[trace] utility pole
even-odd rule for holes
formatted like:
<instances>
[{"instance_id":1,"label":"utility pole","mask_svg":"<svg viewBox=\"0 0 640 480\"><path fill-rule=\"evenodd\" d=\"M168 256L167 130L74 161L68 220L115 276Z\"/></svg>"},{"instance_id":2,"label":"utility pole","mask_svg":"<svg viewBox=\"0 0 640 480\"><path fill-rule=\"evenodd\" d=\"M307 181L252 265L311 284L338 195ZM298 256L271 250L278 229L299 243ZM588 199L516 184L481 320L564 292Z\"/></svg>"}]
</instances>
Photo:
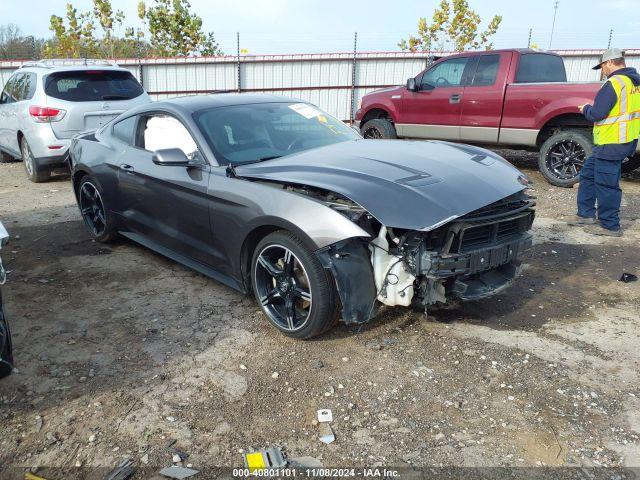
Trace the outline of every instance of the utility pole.
<instances>
[{"instance_id":1,"label":"utility pole","mask_svg":"<svg viewBox=\"0 0 640 480\"><path fill-rule=\"evenodd\" d=\"M532 28L529 29L529 34L528 39L527 48L530 48L531 44L532 32Z\"/></svg>"},{"instance_id":2,"label":"utility pole","mask_svg":"<svg viewBox=\"0 0 640 480\"><path fill-rule=\"evenodd\" d=\"M610 49L611 47L613 31L613 29L610 29L608 41L607 49Z\"/></svg>"},{"instance_id":3,"label":"utility pole","mask_svg":"<svg viewBox=\"0 0 640 480\"><path fill-rule=\"evenodd\" d=\"M238 31L237 34L237 90L239 94L241 91L241 70L240 49L240 35Z\"/></svg>"},{"instance_id":4,"label":"utility pole","mask_svg":"<svg viewBox=\"0 0 640 480\"><path fill-rule=\"evenodd\" d=\"M353 58L352 65L351 92L350 113L349 121L350 125L353 125L354 117L354 112L356 104L356 98L355 100L356 90L355 91L356 83L357 56L357 32L355 32L354 35Z\"/></svg>"},{"instance_id":5,"label":"utility pole","mask_svg":"<svg viewBox=\"0 0 640 480\"><path fill-rule=\"evenodd\" d=\"M556 17L559 4L559 0L554 1L554 13L550 38L549 45L549 49L551 49L552 42L555 28Z\"/></svg>"}]
</instances>

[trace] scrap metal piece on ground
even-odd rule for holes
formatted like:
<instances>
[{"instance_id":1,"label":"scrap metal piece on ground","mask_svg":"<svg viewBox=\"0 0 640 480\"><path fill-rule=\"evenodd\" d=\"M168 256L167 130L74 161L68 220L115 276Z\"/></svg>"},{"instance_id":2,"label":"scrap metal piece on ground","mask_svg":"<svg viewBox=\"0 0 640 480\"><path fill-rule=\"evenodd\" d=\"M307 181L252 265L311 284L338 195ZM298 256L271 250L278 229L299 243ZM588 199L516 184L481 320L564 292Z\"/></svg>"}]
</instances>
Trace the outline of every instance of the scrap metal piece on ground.
<instances>
[{"instance_id":1,"label":"scrap metal piece on ground","mask_svg":"<svg viewBox=\"0 0 640 480\"><path fill-rule=\"evenodd\" d=\"M626 283L628 283L633 282L638 280L638 277L634 274L624 272L620 278L619 281Z\"/></svg>"},{"instance_id":2,"label":"scrap metal piece on ground","mask_svg":"<svg viewBox=\"0 0 640 480\"><path fill-rule=\"evenodd\" d=\"M247 453L244 455L245 465L250 472L267 469L280 468L285 467L287 464L281 449L278 447L271 447L255 452Z\"/></svg>"},{"instance_id":3,"label":"scrap metal piece on ground","mask_svg":"<svg viewBox=\"0 0 640 480\"><path fill-rule=\"evenodd\" d=\"M333 431L329 423L320 423L319 433L319 437L320 441L328 445L335 441L335 436Z\"/></svg>"},{"instance_id":4,"label":"scrap metal piece on ground","mask_svg":"<svg viewBox=\"0 0 640 480\"><path fill-rule=\"evenodd\" d=\"M168 451L175 455L179 455L180 461L182 461L186 460L189 456L189 454L174 447L174 446L177 442L177 440L173 439L167 444L166 449Z\"/></svg>"},{"instance_id":5,"label":"scrap metal piece on ground","mask_svg":"<svg viewBox=\"0 0 640 480\"><path fill-rule=\"evenodd\" d=\"M188 478L195 475L200 471L184 467L173 465L175 466L167 467L163 468L159 473L165 477L172 478L180 480Z\"/></svg>"},{"instance_id":6,"label":"scrap metal piece on ground","mask_svg":"<svg viewBox=\"0 0 640 480\"><path fill-rule=\"evenodd\" d=\"M333 417L332 412L330 409L322 409L317 411L317 417L319 422L322 423L327 422L331 422L333 421Z\"/></svg>"},{"instance_id":7,"label":"scrap metal piece on ground","mask_svg":"<svg viewBox=\"0 0 640 480\"><path fill-rule=\"evenodd\" d=\"M131 459L126 459L107 475L106 480L125 480L132 476L135 471L135 468Z\"/></svg>"}]
</instances>

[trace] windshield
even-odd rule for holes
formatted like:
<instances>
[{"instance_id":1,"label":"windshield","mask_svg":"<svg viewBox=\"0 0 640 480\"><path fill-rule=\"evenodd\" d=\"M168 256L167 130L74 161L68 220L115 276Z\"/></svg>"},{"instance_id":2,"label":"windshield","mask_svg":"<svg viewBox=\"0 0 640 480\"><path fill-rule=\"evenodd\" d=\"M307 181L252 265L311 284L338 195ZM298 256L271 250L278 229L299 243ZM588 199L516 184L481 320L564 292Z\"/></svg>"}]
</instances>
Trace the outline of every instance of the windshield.
<instances>
[{"instance_id":1,"label":"windshield","mask_svg":"<svg viewBox=\"0 0 640 480\"><path fill-rule=\"evenodd\" d=\"M212 108L194 113L194 119L217 158L220 164L240 164L275 158L314 148L360 138L357 133L340 121L314 106L304 103L264 103Z\"/></svg>"}]
</instances>

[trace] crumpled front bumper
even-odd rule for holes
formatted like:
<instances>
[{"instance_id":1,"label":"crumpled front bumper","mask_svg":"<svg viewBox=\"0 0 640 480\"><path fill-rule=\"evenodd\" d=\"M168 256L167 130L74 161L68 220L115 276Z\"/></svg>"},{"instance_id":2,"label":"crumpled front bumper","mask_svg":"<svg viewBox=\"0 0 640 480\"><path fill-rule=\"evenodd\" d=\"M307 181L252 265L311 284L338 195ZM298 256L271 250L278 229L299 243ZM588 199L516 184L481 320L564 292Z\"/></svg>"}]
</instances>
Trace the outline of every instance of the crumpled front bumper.
<instances>
[{"instance_id":1,"label":"crumpled front bumper","mask_svg":"<svg viewBox=\"0 0 640 480\"><path fill-rule=\"evenodd\" d=\"M435 281L444 281L449 280L447 293L452 294L464 300L473 300L483 298L497 293L510 285L519 273L519 258L527 250L532 247L533 239L531 233L526 233L516 239L499 244L465 253L443 254L428 252L422 252L417 267L417 276L423 276Z\"/></svg>"}]
</instances>

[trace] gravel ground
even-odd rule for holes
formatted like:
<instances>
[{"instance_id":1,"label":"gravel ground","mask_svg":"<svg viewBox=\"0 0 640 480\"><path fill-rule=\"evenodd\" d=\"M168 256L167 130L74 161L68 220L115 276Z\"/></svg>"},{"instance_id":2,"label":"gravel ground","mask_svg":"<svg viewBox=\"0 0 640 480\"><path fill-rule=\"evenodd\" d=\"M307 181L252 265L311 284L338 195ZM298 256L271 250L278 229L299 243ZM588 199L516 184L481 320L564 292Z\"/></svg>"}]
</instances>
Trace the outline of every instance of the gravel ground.
<instances>
[{"instance_id":1,"label":"gravel ground","mask_svg":"<svg viewBox=\"0 0 640 480\"><path fill-rule=\"evenodd\" d=\"M60 177L43 184L29 184L19 163L0 164L0 217L14 238L3 254L10 278L2 290L13 332L17 373L0 382L0 467L113 467L126 458L155 471L172 463L168 442L190 455L185 462L197 468L242 465L242 451L279 444L289 457L312 456L327 467L404 466L640 466L640 311L640 283L617 282L623 271L640 273L640 176L624 178L623 239L601 239L567 226L564 218L574 212L576 190L551 187L536 173L534 156L502 151L534 180L539 201L535 226L536 245L525 257L526 271L509 290L494 298L433 310L428 316L406 309L389 309L360 329L341 325L328 335L307 343L288 339L270 327L253 300L126 240L107 246L91 241L80 219L67 178ZM319 441L315 411L331 407L336 441L328 446ZM0 478L20 478L14 469Z\"/></svg>"}]
</instances>

